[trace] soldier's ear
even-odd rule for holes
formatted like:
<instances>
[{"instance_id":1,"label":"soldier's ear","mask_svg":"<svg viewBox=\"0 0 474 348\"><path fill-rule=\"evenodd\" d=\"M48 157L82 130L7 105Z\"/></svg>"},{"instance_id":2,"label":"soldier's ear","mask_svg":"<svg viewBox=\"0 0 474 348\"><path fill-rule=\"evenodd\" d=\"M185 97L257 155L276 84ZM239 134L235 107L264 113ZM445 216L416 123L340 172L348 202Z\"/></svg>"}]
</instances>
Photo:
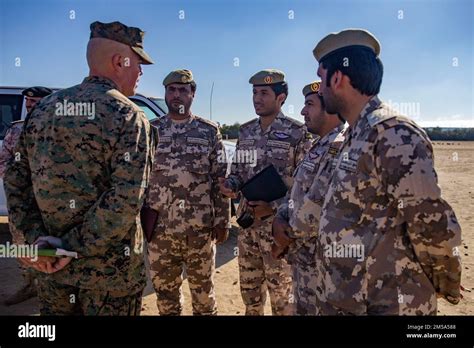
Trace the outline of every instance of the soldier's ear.
<instances>
[{"instance_id":1,"label":"soldier's ear","mask_svg":"<svg viewBox=\"0 0 474 348\"><path fill-rule=\"evenodd\" d=\"M332 76L331 79L330 83L332 87L337 89L342 87L344 78L348 78L347 76L343 74L340 70L336 70Z\"/></svg>"},{"instance_id":2,"label":"soldier's ear","mask_svg":"<svg viewBox=\"0 0 474 348\"><path fill-rule=\"evenodd\" d=\"M277 98L277 100L280 104L281 105L284 103L287 97L288 96L284 93L280 93L277 97L276 100Z\"/></svg>"},{"instance_id":3,"label":"soldier's ear","mask_svg":"<svg viewBox=\"0 0 474 348\"><path fill-rule=\"evenodd\" d=\"M124 65L124 63L121 55L117 53L118 54L114 54L111 59L111 63L114 71L117 71L122 69Z\"/></svg>"}]
</instances>

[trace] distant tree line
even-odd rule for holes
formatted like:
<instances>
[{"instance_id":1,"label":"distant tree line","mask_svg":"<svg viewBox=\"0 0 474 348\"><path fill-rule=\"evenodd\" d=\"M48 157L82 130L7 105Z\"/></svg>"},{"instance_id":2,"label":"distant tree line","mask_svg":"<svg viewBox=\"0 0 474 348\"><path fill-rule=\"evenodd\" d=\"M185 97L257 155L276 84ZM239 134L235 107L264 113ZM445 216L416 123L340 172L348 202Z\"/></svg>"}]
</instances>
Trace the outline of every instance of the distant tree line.
<instances>
[{"instance_id":1,"label":"distant tree line","mask_svg":"<svg viewBox=\"0 0 474 348\"><path fill-rule=\"evenodd\" d=\"M227 124L222 125L220 129L224 139L237 139L238 137L238 133L240 126L240 124L239 123L235 123L232 125L225 125Z\"/></svg>"},{"instance_id":2,"label":"distant tree line","mask_svg":"<svg viewBox=\"0 0 474 348\"><path fill-rule=\"evenodd\" d=\"M474 141L474 128L454 128L432 127L424 128L431 140L436 141ZM223 135L224 139L238 139L238 132L240 125L239 123L235 123L232 125L227 125L225 124L221 126L221 132Z\"/></svg>"},{"instance_id":3,"label":"distant tree line","mask_svg":"<svg viewBox=\"0 0 474 348\"><path fill-rule=\"evenodd\" d=\"M436 141L474 141L474 128L451 128L433 127L431 128L424 128L431 140Z\"/></svg>"}]
</instances>

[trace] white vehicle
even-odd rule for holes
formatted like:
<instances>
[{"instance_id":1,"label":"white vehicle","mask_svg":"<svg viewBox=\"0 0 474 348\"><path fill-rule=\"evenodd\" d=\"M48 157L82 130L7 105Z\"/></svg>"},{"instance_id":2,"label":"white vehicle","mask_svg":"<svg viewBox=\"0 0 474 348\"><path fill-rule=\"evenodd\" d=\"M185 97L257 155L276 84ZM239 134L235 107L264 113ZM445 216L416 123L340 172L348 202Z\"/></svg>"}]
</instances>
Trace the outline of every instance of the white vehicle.
<instances>
[{"instance_id":1,"label":"white vehicle","mask_svg":"<svg viewBox=\"0 0 474 348\"><path fill-rule=\"evenodd\" d=\"M27 114L23 96L21 92L28 87L0 87L0 145L2 144L6 132L13 121L24 119ZM163 98L153 97L148 97L141 94L137 94L129 98L143 110L150 121L156 118L161 117L167 113L168 109ZM0 216L7 216L7 211L6 200L3 185L3 180L0 178ZM235 150L235 144L231 142L225 141L224 142L228 159L232 155ZM60 90L57 88L53 88L54 91ZM230 167L230 160L229 162L229 169Z\"/></svg>"}]
</instances>

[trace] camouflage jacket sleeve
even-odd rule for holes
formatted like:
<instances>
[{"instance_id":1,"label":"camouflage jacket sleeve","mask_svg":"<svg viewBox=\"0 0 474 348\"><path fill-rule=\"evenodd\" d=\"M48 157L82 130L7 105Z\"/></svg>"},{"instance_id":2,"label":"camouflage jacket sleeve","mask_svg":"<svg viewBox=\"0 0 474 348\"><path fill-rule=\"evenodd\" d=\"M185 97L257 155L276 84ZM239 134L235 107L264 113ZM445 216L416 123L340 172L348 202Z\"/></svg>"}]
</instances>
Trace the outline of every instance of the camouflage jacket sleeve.
<instances>
[{"instance_id":1,"label":"camouflage jacket sleeve","mask_svg":"<svg viewBox=\"0 0 474 348\"><path fill-rule=\"evenodd\" d=\"M149 205L147 201L147 197L149 196L150 186L148 185L150 181L149 181L151 174L151 169L152 169L155 158L155 154L158 142L159 136L157 128L151 123L150 124L150 141L149 145L150 149L149 158L149 176L147 177L144 202L143 201L143 206L149 207Z\"/></svg>"},{"instance_id":2,"label":"camouflage jacket sleeve","mask_svg":"<svg viewBox=\"0 0 474 348\"><path fill-rule=\"evenodd\" d=\"M287 192L287 193L280 205L278 207L275 216L283 220L288 222L289 220L289 213L288 206L289 202L290 192Z\"/></svg>"},{"instance_id":3,"label":"camouflage jacket sleeve","mask_svg":"<svg viewBox=\"0 0 474 348\"><path fill-rule=\"evenodd\" d=\"M13 156L13 149L15 145L14 138L13 140L12 128L9 128L6 132L0 152L0 178L3 178L4 176L7 164L9 161Z\"/></svg>"},{"instance_id":4,"label":"camouflage jacket sleeve","mask_svg":"<svg viewBox=\"0 0 474 348\"><path fill-rule=\"evenodd\" d=\"M151 127L149 123L141 112L130 111L124 118L121 132L114 147L111 164L110 188L102 194L85 215L83 224L74 228L64 235L62 239L66 248L77 252L82 256L91 256L104 254L112 241L122 240L127 233L136 225L136 220L143 203L145 190L149 177L151 165L150 161L153 143Z\"/></svg>"},{"instance_id":5,"label":"camouflage jacket sleeve","mask_svg":"<svg viewBox=\"0 0 474 348\"><path fill-rule=\"evenodd\" d=\"M376 167L382 180L382 184L393 204L401 215L401 219L406 225L407 233L417 257L421 265L433 284L436 291L442 295L460 298L461 263L460 259L461 229L453 210L447 202L441 198L441 191L437 181L437 175L434 169L433 149L430 141L419 133L412 130L409 126L400 125L388 129L379 135L376 149Z\"/></svg>"},{"instance_id":6,"label":"camouflage jacket sleeve","mask_svg":"<svg viewBox=\"0 0 474 348\"><path fill-rule=\"evenodd\" d=\"M306 154L310 149L314 140L311 134L305 129L302 135L301 140L296 144L294 152L294 163L288 164L293 167L293 172L295 171L298 165L304 158ZM275 213L277 213L280 205L286 201L288 201L282 198L269 203ZM291 190L291 186L288 190L288 194Z\"/></svg>"},{"instance_id":7,"label":"camouflage jacket sleeve","mask_svg":"<svg viewBox=\"0 0 474 348\"><path fill-rule=\"evenodd\" d=\"M301 140L297 145L295 149L295 161L294 166L295 170L298 165L304 158L307 153L311 148L313 144L314 139L311 133L306 130L305 130L303 134L303 136Z\"/></svg>"},{"instance_id":8,"label":"camouflage jacket sleeve","mask_svg":"<svg viewBox=\"0 0 474 348\"><path fill-rule=\"evenodd\" d=\"M13 161L9 161L7 164L4 177L4 186L7 203L11 231L12 235L20 235L24 236L27 243L31 244L40 236L44 236L48 235L43 223L42 217L35 198L32 184L30 167L28 161L27 149L25 143L24 132L22 132L14 150L18 153L18 157Z\"/></svg>"},{"instance_id":9,"label":"camouflage jacket sleeve","mask_svg":"<svg viewBox=\"0 0 474 348\"><path fill-rule=\"evenodd\" d=\"M214 143L214 147L210 155L212 188L211 186L211 198L214 208L214 226L226 227L230 220L230 200L221 194L219 188L219 182L218 177L226 177L227 164L225 147L219 130L217 130Z\"/></svg>"},{"instance_id":10,"label":"camouflage jacket sleeve","mask_svg":"<svg viewBox=\"0 0 474 348\"><path fill-rule=\"evenodd\" d=\"M231 165L231 169L229 174L227 178L231 185L231 186L234 191L239 191L241 186L244 184L241 174L242 170L244 170L243 165L244 167L245 163L238 163L237 161L233 161ZM240 133L236 145L234 157L239 153L240 135Z\"/></svg>"}]
</instances>

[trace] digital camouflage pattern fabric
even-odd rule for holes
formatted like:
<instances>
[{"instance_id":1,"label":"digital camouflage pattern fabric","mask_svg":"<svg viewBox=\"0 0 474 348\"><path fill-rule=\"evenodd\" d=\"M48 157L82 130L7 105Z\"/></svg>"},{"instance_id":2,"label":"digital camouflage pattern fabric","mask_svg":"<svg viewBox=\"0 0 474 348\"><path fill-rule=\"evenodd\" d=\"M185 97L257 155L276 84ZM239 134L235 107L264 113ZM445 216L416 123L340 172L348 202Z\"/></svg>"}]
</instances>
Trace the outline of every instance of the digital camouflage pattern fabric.
<instances>
[{"instance_id":1,"label":"digital camouflage pattern fabric","mask_svg":"<svg viewBox=\"0 0 474 348\"><path fill-rule=\"evenodd\" d=\"M231 172L227 180L234 191L238 191L242 185L259 172L272 163L290 190L293 183L293 172L311 146L313 140L311 135L303 124L280 113L266 130L262 131L258 117L240 126L239 135L235 155L245 159L252 159L256 161L233 161ZM285 260L274 260L271 254L273 239L271 231L272 227L272 217L262 220L256 220L250 228L240 230L238 238L240 282L242 298L246 306L246 315L263 315L267 287L269 291L273 314L282 315L289 315L294 314L294 304L292 290L292 279L290 267ZM238 212L244 211L247 205L246 201L242 196ZM284 198L271 202L274 213Z\"/></svg>"},{"instance_id":2,"label":"digital camouflage pattern fabric","mask_svg":"<svg viewBox=\"0 0 474 348\"><path fill-rule=\"evenodd\" d=\"M117 86L109 79L94 76L85 78L81 84L57 92L41 100L27 118L15 151L19 153L19 160L10 162L5 174L4 183L8 203L9 219L13 222L14 232L24 234L27 242L32 243L40 236L53 236L61 238L65 249L77 252L80 256L60 271L46 276L48 280L78 288L102 292L114 289L117 296L135 294L143 289L146 282L143 256L143 236L139 217L153 157L153 141L151 127L142 110L117 90ZM94 113L79 112L89 109Z\"/></svg>"},{"instance_id":3,"label":"digital camouflage pattern fabric","mask_svg":"<svg viewBox=\"0 0 474 348\"><path fill-rule=\"evenodd\" d=\"M12 123L11 127L6 131L2 146L0 153L0 177L3 178L8 162L14 158L14 149L18 141L21 132L23 128L24 121L17 121Z\"/></svg>"},{"instance_id":4,"label":"digital camouflage pattern fabric","mask_svg":"<svg viewBox=\"0 0 474 348\"><path fill-rule=\"evenodd\" d=\"M311 148L295 170L293 186L278 209L276 216L288 222L291 228L287 235L293 239L286 257L292 269L294 294L296 305L296 315L316 315L316 281L315 248L322 202L326 192L329 179L332 172L334 160L344 140L342 133L343 125L340 125L321 138L317 136Z\"/></svg>"},{"instance_id":5,"label":"digital camouflage pattern fabric","mask_svg":"<svg viewBox=\"0 0 474 348\"><path fill-rule=\"evenodd\" d=\"M99 291L79 288L55 282L54 280L49 279L45 279L39 282L38 291L40 313L42 316L61 315L86 315L95 316L99 315L104 316L136 316L141 313L142 291L132 294L124 295L120 293L116 294L112 289L108 291Z\"/></svg>"},{"instance_id":6,"label":"digital camouflage pattern fabric","mask_svg":"<svg viewBox=\"0 0 474 348\"><path fill-rule=\"evenodd\" d=\"M425 132L412 121L397 114L375 96L367 103L353 127L349 128L324 200L317 243L318 283L317 294L318 308L323 315L347 314L358 315L435 315L437 311L436 292L455 302L460 298L461 266L459 252L461 240L461 230L453 210L442 198L435 171L432 145Z\"/></svg>"},{"instance_id":7,"label":"digital camouflage pattern fabric","mask_svg":"<svg viewBox=\"0 0 474 348\"><path fill-rule=\"evenodd\" d=\"M230 220L230 200L219 193L218 178L225 176L227 167L225 148L217 124L194 115L181 122L173 121L167 114L153 123L157 130L159 140L146 201L146 205L158 212L158 223L154 237L148 248L151 275L157 295L157 304L161 315L180 315L182 310L182 301L181 290L183 266L185 264L192 296L194 314L211 315L217 312L213 279L215 270L215 244L212 240L212 230L216 227L227 228Z\"/></svg>"}]
</instances>

